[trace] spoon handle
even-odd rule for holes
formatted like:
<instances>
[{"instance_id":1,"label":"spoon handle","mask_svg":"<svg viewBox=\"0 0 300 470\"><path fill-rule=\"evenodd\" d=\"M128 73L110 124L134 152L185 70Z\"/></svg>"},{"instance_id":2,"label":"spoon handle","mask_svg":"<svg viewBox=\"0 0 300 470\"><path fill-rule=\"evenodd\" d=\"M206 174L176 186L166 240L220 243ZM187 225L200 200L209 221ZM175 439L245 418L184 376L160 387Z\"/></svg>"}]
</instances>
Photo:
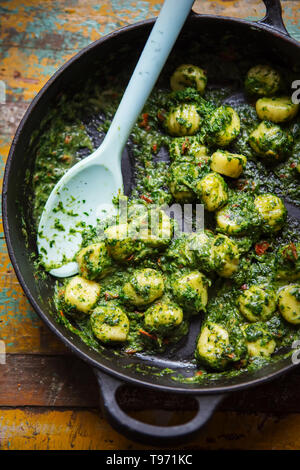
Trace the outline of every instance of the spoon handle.
<instances>
[{"instance_id":1,"label":"spoon handle","mask_svg":"<svg viewBox=\"0 0 300 470\"><path fill-rule=\"evenodd\" d=\"M111 154L120 158L121 151L126 143L132 128L136 121L165 63L195 0L165 0L164 4L152 30L124 94L118 108L101 148L112 145L115 151Z\"/></svg>"}]
</instances>

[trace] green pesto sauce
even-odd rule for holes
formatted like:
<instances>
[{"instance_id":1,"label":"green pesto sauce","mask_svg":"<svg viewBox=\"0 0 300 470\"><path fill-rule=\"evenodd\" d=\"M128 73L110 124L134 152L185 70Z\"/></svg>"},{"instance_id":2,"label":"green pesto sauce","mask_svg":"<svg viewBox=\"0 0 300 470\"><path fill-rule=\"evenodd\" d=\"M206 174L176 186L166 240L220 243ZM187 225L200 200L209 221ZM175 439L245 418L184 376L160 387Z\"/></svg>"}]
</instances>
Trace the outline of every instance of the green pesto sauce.
<instances>
[{"instance_id":1,"label":"green pesto sauce","mask_svg":"<svg viewBox=\"0 0 300 470\"><path fill-rule=\"evenodd\" d=\"M229 200L233 203L232 215L243 223L243 232L233 237L241 253L239 269L230 280L218 277L210 271L209 266L203 268L209 284L209 301L205 313L200 312L207 322L215 322L233 331L235 326L246 323L237 306L237 300L244 288L252 283L270 283L279 288L280 282L276 279L275 260L279 245L300 242L299 227L295 221L289 221L276 235L264 234L257 228L253 208L246 198L261 193L273 193L298 206L300 201L300 178L296 168L300 161L300 117L281 126L294 136L293 146L287 158L275 164L258 157L248 143L249 135L260 122L253 107L250 103L234 106L241 120L241 130L238 136L225 150L247 156L247 165L239 179L224 178L229 188ZM168 335L140 333L145 330L144 322L145 309L132 308L124 298L122 287L129 280L135 268L148 268L159 269L164 278L165 288L164 298L173 300L171 286L178 276L198 267L193 253L185 249L184 241L185 235L164 249L149 249L141 245L139 255L125 265L112 261L109 267L109 274L100 280L101 292L97 305L105 305L109 302L124 308L130 321L130 329L127 341L120 346L105 346L98 341L92 331L88 315L77 312L64 303L63 294L66 282L57 284L55 299L57 320L91 347L100 352L108 347L114 349L117 354L144 352L151 353L163 352L168 348L176 348L176 344L188 333L191 312L187 311L183 322ZM64 94L42 124L44 129L36 145L36 159L33 181L33 212L36 225L49 194L56 183L67 170L78 161L88 155L99 142L95 140L95 133L101 136L106 132L116 109L123 89L121 82L115 81L112 87L101 88L89 85L71 100ZM145 207L150 203L161 205L174 202L169 186L169 172L170 162L168 150L173 140L166 132L163 123L168 109L183 102L196 102L203 122L196 136L198 143L209 146L210 156L218 147L213 144L212 135L223 122L214 122L213 129L206 126L208 114L236 89L227 87L207 89L202 98L192 89L175 94L165 87L158 86L152 93L130 137L129 147L134 169L134 184L129 201L137 201ZM173 370L160 370L157 374L169 374L176 380L197 382L222 375L236 375L246 370L254 370L275 359L255 358L247 362L232 362L229 371L212 372L199 365L199 373L190 377L172 376ZM289 324L276 312L265 324L270 336L276 340L276 351L288 346L298 337L298 328ZM83 238L83 246L100 241L96 227L86 227ZM255 244L263 241L268 243L266 254L257 254ZM215 230L215 223L212 214L206 214L206 227ZM211 170L204 165L198 167L198 177L202 177ZM189 189L193 186L193 179L187 176L181 183ZM57 230L64 230L59 219L59 213L65 208L57 208ZM245 200L243 209L240 213L236 204ZM141 366L142 374L147 370Z\"/></svg>"}]
</instances>

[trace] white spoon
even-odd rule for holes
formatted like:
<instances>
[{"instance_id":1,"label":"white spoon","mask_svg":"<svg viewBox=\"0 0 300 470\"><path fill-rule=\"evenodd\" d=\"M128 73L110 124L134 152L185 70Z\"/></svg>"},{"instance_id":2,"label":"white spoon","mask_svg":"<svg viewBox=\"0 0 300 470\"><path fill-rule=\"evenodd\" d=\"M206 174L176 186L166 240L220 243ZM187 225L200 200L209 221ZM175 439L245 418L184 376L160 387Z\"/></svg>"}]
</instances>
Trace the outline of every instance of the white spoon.
<instances>
[{"instance_id":1,"label":"white spoon","mask_svg":"<svg viewBox=\"0 0 300 470\"><path fill-rule=\"evenodd\" d=\"M166 0L149 37L115 115L108 132L101 146L89 156L75 165L61 178L52 191L43 210L39 224L37 242L38 250L45 268L55 277L67 277L78 273L78 265L74 260L74 256L80 247L82 239L81 233L83 224L95 226L98 219L103 218L104 214L103 210L112 210L112 198L124 189L121 171L121 160L122 152L131 131L166 61L193 4L195 0Z\"/></svg>"}]
</instances>

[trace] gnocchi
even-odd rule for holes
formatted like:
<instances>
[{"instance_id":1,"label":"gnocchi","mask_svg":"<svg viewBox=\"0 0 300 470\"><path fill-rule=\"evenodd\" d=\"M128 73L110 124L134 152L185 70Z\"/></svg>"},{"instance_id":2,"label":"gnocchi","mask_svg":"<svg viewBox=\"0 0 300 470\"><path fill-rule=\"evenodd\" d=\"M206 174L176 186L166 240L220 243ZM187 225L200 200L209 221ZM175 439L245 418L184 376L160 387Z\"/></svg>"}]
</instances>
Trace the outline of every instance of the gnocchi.
<instances>
[{"instance_id":1,"label":"gnocchi","mask_svg":"<svg viewBox=\"0 0 300 470\"><path fill-rule=\"evenodd\" d=\"M164 291L164 281L161 273L155 270L150 268L145 268L147 269L138 270L134 272L130 278L129 282L125 283L123 287L123 291L124 299L128 302L138 307L142 307L151 303L155 300L162 296Z\"/></svg>"},{"instance_id":2,"label":"gnocchi","mask_svg":"<svg viewBox=\"0 0 300 470\"><path fill-rule=\"evenodd\" d=\"M75 276L69 280L66 286L65 291L64 297L65 303L69 306L88 315L95 305L98 299L100 294L101 288L99 284L93 281L88 280L80 276Z\"/></svg>"},{"instance_id":3,"label":"gnocchi","mask_svg":"<svg viewBox=\"0 0 300 470\"><path fill-rule=\"evenodd\" d=\"M110 305L97 307L92 313L90 318L91 326L93 332L97 339L104 343L118 342L122 342L126 341L129 331L129 321L127 316L125 312L119 307L112 304Z\"/></svg>"},{"instance_id":4,"label":"gnocchi","mask_svg":"<svg viewBox=\"0 0 300 470\"><path fill-rule=\"evenodd\" d=\"M192 271L177 278L172 287L173 292L176 300L179 305L183 307L190 312L195 313L205 309L208 299L207 286L209 283L208 279L199 271Z\"/></svg>"},{"instance_id":5,"label":"gnocchi","mask_svg":"<svg viewBox=\"0 0 300 470\"><path fill-rule=\"evenodd\" d=\"M168 302L162 301L156 303L152 306L145 312L144 321L145 327L151 331L165 335L169 333L181 324L183 320L183 313L182 309L175 304Z\"/></svg>"},{"instance_id":6,"label":"gnocchi","mask_svg":"<svg viewBox=\"0 0 300 470\"><path fill-rule=\"evenodd\" d=\"M256 196L254 202L255 206L261 217L263 221L262 227L265 232L271 231L272 232L276 232L280 230L283 226L285 222L287 214L287 211L282 200L278 197L272 194L261 194L263 195Z\"/></svg>"},{"instance_id":7,"label":"gnocchi","mask_svg":"<svg viewBox=\"0 0 300 470\"><path fill-rule=\"evenodd\" d=\"M257 154L270 160L280 160L284 159L291 149L293 142L293 137L289 132L282 130L279 126L272 123L268 121L262 121L254 130L249 137L249 143L252 148Z\"/></svg>"},{"instance_id":8,"label":"gnocchi","mask_svg":"<svg viewBox=\"0 0 300 470\"><path fill-rule=\"evenodd\" d=\"M209 173L197 183L196 188L196 192L204 203L205 209L211 212L215 211L219 209L227 203L228 197L228 192L227 185L223 178L217 173Z\"/></svg>"},{"instance_id":9,"label":"gnocchi","mask_svg":"<svg viewBox=\"0 0 300 470\"><path fill-rule=\"evenodd\" d=\"M278 297L278 304L279 310L283 318L289 323L296 325L300 324L300 284L291 284L293 285L286 286L280 289Z\"/></svg>"},{"instance_id":10,"label":"gnocchi","mask_svg":"<svg viewBox=\"0 0 300 470\"><path fill-rule=\"evenodd\" d=\"M112 263L106 246L104 242L92 244L86 247L81 249L78 253L76 257L77 262L79 267L79 271L82 276L87 279L93 280L97 278L101 279L101 278L105 276L111 272L112 267Z\"/></svg>"},{"instance_id":11,"label":"gnocchi","mask_svg":"<svg viewBox=\"0 0 300 470\"><path fill-rule=\"evenodd\" d=\"M165 125L166 129L169 134L175 136L187 136L195 134L199 128L201 121L200 116L197 111L197 107L193 104L182 104L177 107L172 109L171 110L166 118Z\"/></svg>"},{"instance_id":12,"label":"gnocchi","mask_svg":"<svg viewBox=\"0 0 300 470\"><path fill-rule=\"evenodd\" d=\"M299 109L299 104L294 104L288 96L282 97L268 97L260 98L256 103L256 111L258 116L261 120L265 120L270 121L276 123L280 123L288 121L295 117Z\"/></svg>"},{"instance_id":13,"label":"gnocchi","mask_svg":"<svg viewBox=\"0 0 300 470\"><path fill-rule=\"evenodd\" d=\"M226 356L226 351L229 345L229 333L225 328L218 324L212 322L208 322L202 329L197 342L196 353L196 357L199 362L215 370L223 370L227 367L228 359Z\"/></svg>"},{"instance_id":14,"label":"gnocchi","mask_svg":"<svg viewBox=\"0 0 300 470\"><path fill-rule=\"evenodd\" d=\"M239 117L237 113L234 109L229 106L221 106L213 112L209 122L209 129L212 136L212 139L215 144L222 147L226 147L233 140L237 137L240 131L240 121Z\"/></svg>"},{"instance_id":15,"label":"gnocchi","mask_svg":"<svg viewBox=\"0 0 300 470\"><path fill-rule=\"evenodd\" d=\"M223 150L219 150L213 154L211 158L211 169L216 172L229 177L234 178L238 178L241 174L246 165L247 159L245 156L228 152Z\"/></svg>"},{"instance_id":16,"label":"gnocchi","mask_svg":"<svg viewBox=\"0 0 300 470\"><path fill-rule=\"evenodd\" d=\"M266 321L272 316L276 309L277 305L277 299L276 292L271 288L265 285L253 285L247 289L239 296L238 300L239 308L244 317L250 322L262 321Z\"/></svg>"},{"instance_id":17,"label":"gnocchi","mask_svg":"<svg viewBox=\"0 0 300 470\"><path fill-rule=\"evenodd\" d=\"M245 87L246 91L250 94L262 96L268 96L276 94L279 91L281 83L281 77L277 70L269 65L260 64L252 67L248 72L245 81Z\"/></svg>"}]
</instances>

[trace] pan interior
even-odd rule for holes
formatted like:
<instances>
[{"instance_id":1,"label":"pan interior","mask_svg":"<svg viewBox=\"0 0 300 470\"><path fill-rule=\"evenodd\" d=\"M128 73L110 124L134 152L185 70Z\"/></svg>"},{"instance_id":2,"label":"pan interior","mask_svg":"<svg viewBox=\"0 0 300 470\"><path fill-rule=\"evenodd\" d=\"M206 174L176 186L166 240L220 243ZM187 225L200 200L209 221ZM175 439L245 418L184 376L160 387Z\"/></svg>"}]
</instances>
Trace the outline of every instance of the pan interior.
<instances>
[{"instance_id":1,"label":"pan interior","mask_svg":"<svg viewBox=\"0 0 300 470\"><path fill-rule=\"evenodd\" d=\"M47 118L51 114L62 94L80 106L81 92L87 85L87 76L91 84L96 83L107 90L116 79L125 86L150 30L151 23L145 23L112 35L102 42L95 44L64 68L46 88L34 105L18 133L7 175L7 217L6 221L15 268L26 292L34 306L55 332L87 360L126 379L138 380L150 385L172 388L196 390L212 390L216 388L240 386L270 376L290 365L290 359L281 357L259 370L238 375L219 374L200 384L180 381L181 376L189 377L198 369L193 359L195 344L201 321L199 317L192 320L188 336L182 339L177 345L161 355L138 354L131 357L115 354L110 348L97 352L85 344L73 333L55 322L53 315L54 308L52 300L55 281L47 274L35 280L36 246L36 235L32 212L32 180L36 145L47 125ZM226 97L225 104L234 105L243 101L242 84L236 72L250 64L270 62L284 68L288 67L297 76L299 69L299 48L287 41L241 22L198 17L188 20L158 82L158 87L167 88L169 78L173 70L182 63L207 63L208 75L215 77L211 82L211 88L231 86L232 94ZM97 132L97 126L104 116L85 109L82 121L95 146L99 145L102 135ZM124 151L122 166L126 193L135 185L131 147L130 143ZM166 160L169 156L162 150L156 158ZM84 148L78 158L82 158L91 152ZM291 203L294 217L300 215Z\"/></svg>"}]
</instances>

